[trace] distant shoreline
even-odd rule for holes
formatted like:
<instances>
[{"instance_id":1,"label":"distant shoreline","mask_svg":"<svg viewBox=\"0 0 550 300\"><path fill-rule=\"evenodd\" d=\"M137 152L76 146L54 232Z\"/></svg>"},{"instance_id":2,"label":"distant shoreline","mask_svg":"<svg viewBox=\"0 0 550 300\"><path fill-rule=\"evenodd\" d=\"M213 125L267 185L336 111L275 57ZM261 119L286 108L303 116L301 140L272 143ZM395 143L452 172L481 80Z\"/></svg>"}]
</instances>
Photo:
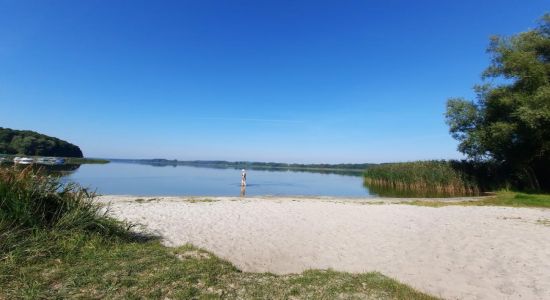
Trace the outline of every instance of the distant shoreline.
<instances>
[{"instance_id":1,"label":"distant shoreline","mask_svg":"<svg viewBox=\"0 0 550 300\"><path fill-rule=\"evenodd\" d=\"M188 166L197 167L218 168L229 169L227 168L240 169L265 170L278 170L301 171L322 172L353 175L361 176L365 169L377 165L372 163L351 164L305 164L287 163L265 162L252 162L238 161L234 162L226 161L211 161L201 160L187 161L160 159L106 159L112 162L142 164L156 166Z\"/></svg>"}]
</instances>

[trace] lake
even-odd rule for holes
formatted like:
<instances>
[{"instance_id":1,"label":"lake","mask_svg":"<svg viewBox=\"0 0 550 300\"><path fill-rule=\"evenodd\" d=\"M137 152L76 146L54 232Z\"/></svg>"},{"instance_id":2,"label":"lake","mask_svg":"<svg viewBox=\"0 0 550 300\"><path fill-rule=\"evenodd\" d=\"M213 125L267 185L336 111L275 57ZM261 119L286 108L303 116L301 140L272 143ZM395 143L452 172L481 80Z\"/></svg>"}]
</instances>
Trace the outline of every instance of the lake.
<instances>
[{"instance_id":1,"label":"lake","mask_svg":"<svg viewBox=\"0 0 550 300\"><path fill-rule=\"evenodd\" d=\"M230 168L226 169L183 166L156 166L134 163L112 162L107 164L85 164L67 175L64 180L76 182L101 194L155 196L239 196L241 192L240 184L241 174L240 170ZM375 196L363 184L363 176L357 176L281 170L254 170L247 170L247 179L246 196L261 196L265 195L292 196L304 195L311 196L331 196L364 197Z\"/></svg>"}]
</instances>

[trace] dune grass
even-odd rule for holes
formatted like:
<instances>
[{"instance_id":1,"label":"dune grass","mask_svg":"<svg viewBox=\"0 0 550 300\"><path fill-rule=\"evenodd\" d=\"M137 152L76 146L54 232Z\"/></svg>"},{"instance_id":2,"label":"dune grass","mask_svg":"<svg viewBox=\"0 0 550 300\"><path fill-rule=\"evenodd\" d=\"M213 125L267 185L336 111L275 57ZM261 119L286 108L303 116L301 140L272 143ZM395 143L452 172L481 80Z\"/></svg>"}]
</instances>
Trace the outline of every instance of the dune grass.
<instances>
[{"instance_id":1,"label":"dune grass","mask_svg":"<svg viewBox=\"0 0 550 300\"><path fill-rule=\"evenodd\" d=\"M75 185L61 185L55 177L47 176L31 169L21 170L0 168L0 299L54 299L75 298L98 299L217 299L221 298L262 299L366 299L435 299L378 273L351 274L338 272L314 270L286 276L241 272L229 263L207 252L189 245L177 248L163 247L157 238L132 233L130 225L108 217L104 210L93 202L93 195Z\"/></svg>"},{"instance_id":2,"label":"dune grass","mask_svg":"<svg viewBox=\"0 0 550 300\"><path fill-rule=\"evenodd\" d=\"M105 211L92 202L94 195L74 184L62 184L55 175L47 175L29 166L24 169L14 168L0 168L0 229L2 233L9 232L14 235L19 234L23 235L29 233L46 230L58 232L66 232L77 231L98 233L108 236L126 236L130 226L107 216ZM0 250L4 250L10 246L4 243L0 245Z\"/></svg>"}]
</instances>

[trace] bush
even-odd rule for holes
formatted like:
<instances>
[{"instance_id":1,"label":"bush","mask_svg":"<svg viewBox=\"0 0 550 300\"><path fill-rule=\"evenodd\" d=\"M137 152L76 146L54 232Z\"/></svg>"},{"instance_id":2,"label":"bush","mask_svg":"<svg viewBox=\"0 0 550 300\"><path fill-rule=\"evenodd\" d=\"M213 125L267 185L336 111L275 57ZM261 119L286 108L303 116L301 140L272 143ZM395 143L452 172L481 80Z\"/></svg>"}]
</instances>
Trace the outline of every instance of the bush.
<instances>
[{"instance_id":1,"label":"bush","mask_svg":"<svg viewBox=\"0 0 550 300\"><path fill-rule=\"evenodd\" d=\"M127 236L129 232L129 226L106 215L107 211L92 201L95 195L75 184L62 184L56 176L47 175L40 170L34 170L29 167L22 170L15 168L0 168L0 241L0 253L12 249L16 241L24 239L33 235L40 235L40 231L94 233L106 236Z\"/></svg>"}]
</instances>

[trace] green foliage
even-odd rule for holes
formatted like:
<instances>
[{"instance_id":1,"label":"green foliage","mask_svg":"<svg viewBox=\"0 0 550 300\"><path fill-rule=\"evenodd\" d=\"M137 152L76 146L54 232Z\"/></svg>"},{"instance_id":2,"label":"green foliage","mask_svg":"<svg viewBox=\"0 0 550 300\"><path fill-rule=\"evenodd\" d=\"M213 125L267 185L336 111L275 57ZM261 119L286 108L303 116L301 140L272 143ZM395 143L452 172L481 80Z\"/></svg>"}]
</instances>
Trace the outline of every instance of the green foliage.
<instances>
[{"instance_id":1,"label":"green foliage","mask_svg":"<svg viewBox=\"0 0 550 300\"><path fill-rule=\"evenodd\" d=\"M546 14L538 28L510 37L494 36L487 51L492 55L492 62L483 75L483 79L497 79L498 84L486 84L475 87L478 96L475 102L454 98L448 100L446 118L452 136L460 142L459 150L475 160L491 159L507 167L512 175L510 179L517 187L527 189L550 189L550 14Z\"/></svg>"},{"instance_id":2,"label":"green foliage","mask_svg":"<svg viewBox=\"0 0 550 300\"><path fill-rule=\"evenodd\" d=\"M47 136L33 131L21 130L16 130L0 127L0 153L7 154L17 154L37 156L79 157L83 157L82 152L78 146L72 144L54 137Z\"/></svg>"},{"instance_id":3,"label":"green foliage","mask_svg":"<svg viewBox=\"0 0 550 300\"><path fill-rule=\"evenodd\" d=\"M23 235L42 230L71 231L81 231L98 233L108 235L123 235L127 233L124 224L105 215L97 204L92 203L94 195L74 184L60 184L58 177L45 175L39 170L34 170L31 166L21 170L14 168L0 168L0 232L11 232L10 236L17 235L17 239L23 239ZM0 253L7 250L12 244L9 243L0 243Z\"/></svg>"},{"instance_id":4,"label":"green foliage","mask_svg":"<svg viewBox=\"0 0 550 300\"><path fill-rule=\"evenodd\" d=\"M460 161L415 161L417 162L395 163L383 164L369 168L364 173L364 181L366 186L373 192L382 196L407 197L446 197L478 195L483 192L497 187L498 177L498 170L491 163Z\"/></svg>"}]
</instances>

